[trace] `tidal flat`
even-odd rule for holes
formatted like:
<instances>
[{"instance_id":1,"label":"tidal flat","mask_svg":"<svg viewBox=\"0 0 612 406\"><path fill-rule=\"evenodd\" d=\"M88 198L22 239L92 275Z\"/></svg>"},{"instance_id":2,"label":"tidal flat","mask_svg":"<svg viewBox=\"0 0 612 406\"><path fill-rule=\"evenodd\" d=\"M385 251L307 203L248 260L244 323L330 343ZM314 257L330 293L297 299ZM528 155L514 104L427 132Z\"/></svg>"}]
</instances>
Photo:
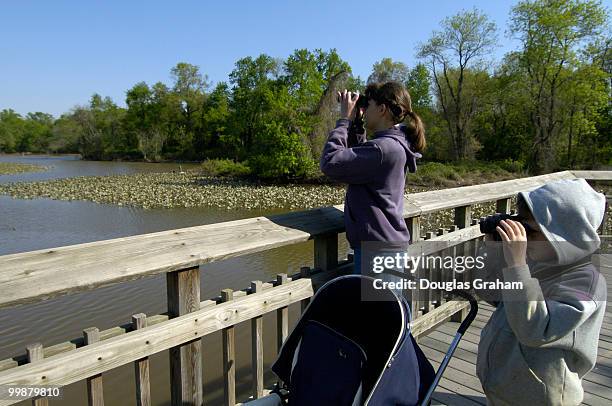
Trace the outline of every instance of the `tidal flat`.
<instances>
[{"instance_id":1,"label":"tidal flat","mask_svg":"<svg viewBox=\"0 0 612 406\"><path fill-rule=\"evenodd\" d=\"M29 172L39 172L48 170L48 167L43 166L39 165L35 165L19 163L4 162L0 162L0 175L11 175Z\"/></svg>"},{"instance_id":2,"label":"tidal flat","mask_svg":"<svg viewBox=\"0 0 612 406\"><path fill-rule=\"evenodd\" d=\"M46 198L58 200L84 200L99 203L146 208L167 208L212 207L230 210L235 209L303 209L343 203L345 188L341 185L267 185L227 178L218 178L202 175L198 169L179 172L160 172L105 176L85 176L34 182L13 182L0 185L0 194L6 194L19 199Z\"/></svg>"},{"instance_id":3,"label":"tidal flat","mask_svg":"<svg viewBox=\"0 0 612 406\"><path fill-rule=\"evenodd\" d=\"M46 198L58 200L84 200L98 203L145 208L168 208L211 207L230 210L235 209L257 209L261 210L284 209L305 209L342 204L347 186L340 184L263 184L229 178L212 177L204 175L197 169L179 172L161 172L103 176L84 176L33 182L13 182L0 185L0 194L6 194L19 199ZM406 190L406 194L436 189L432 187L409 186Z\"/></svg>"},{"instance_id":4,"label":"tidal flat","mask_svg":"<svg viewBox=\"0 0 612 406\"><path fill-rule=\"evenodd\" d=\"M339 184L288 184L278 185L262 184L229 178L210 177L202 174L199 169L185 171L140 173L127 175L97 176L85 176L34 182L16 182L0 184L0 194L5 194L17 199L47 198L66 201L81 200L121 206L130 206L147 209L154 208L174 208L207 207L230 210L302 210L333 205L342 205L347 186ZM452 225L454 215L453 210L445 210L422 217L423 230L434 230ZM494 212L495 202L473 205L472 218L476 219ZM409 185L406 189L406 195L429 190L442 189L438 186L415 186Z\"/></svg>"}]
</instances>

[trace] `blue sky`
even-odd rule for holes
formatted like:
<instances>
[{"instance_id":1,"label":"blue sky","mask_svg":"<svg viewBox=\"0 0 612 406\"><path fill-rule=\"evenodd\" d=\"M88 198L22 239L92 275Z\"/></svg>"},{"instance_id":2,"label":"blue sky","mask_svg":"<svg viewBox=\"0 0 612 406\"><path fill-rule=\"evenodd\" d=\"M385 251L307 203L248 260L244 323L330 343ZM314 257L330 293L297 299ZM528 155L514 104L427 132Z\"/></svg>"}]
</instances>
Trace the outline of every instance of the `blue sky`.
<instances>
[{"instance_id":1,"label":"blue sky","mask_svg":"<svg viewBox=\"0 0 612 406\"><path fill-rule=\"evenodd\" d=\"M46 1L9 0L0 2L0 109L11 108L22 114L32 111L42 111L58 116L78 104L85 104L94 92L110 97L120 105L124 105L125 91L139 81L171 83L169 71L179 60L197 65L213 84L226 79L238 59L263 53L276 57L285 58L298 48L336 48L342 58L352 66L354 72L366 79L374 63L386 56L414 67L417 44L427 39L443 18L474 6L484 12L498 25L500 45L492 56L497 61L516 44L505 36L510 8L516 1L469 0L391 1L290 1L154 1Z\"/></svg>"}]
</instances>

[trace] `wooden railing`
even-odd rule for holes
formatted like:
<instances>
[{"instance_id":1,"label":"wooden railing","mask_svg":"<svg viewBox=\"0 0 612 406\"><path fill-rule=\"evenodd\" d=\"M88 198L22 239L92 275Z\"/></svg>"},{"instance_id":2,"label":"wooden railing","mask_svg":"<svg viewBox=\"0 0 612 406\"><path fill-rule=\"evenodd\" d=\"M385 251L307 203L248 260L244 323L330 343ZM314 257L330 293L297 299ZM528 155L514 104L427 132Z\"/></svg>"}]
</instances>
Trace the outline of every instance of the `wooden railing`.
<instances>
[{"instance_id":1,"label":"wooden railing","mask_svg":"<svg viewBox=\"0 0 612 406\"><path fill-rule=\"evenodd\" d=\"M0 385L66 385L86 379L89 405L102 405L102 373L133 362L136 371L137 405L150 405L149 370L148 356L170 349L171 398L173 404L202 404L203 395L201 337L222 330L224 393L224 404L236 404L234 325L251 320L253 397L260 397L265 393L263 375L263 315L270 312L277 313L277 347L281 345L289 331L288 306L300 302L303 309L321 284L352 269L352 258L338 260L338 234L344 231L342 205L267 217L259 217L16 254L0 256L0 307L8 307L101 287L161 273L166 273L168 308L167 314L149 316L134 314L131 323L103 331L93 328L86 329L82 338L44 348L39 344L27 345L27 354L0 361ZM565 171L546 175L480 185L411 194L405 203L404 215L414 241L409 250L416 254L433 254L432 246L419 241L444 241L444 253L454 254L475 248L475 241L482 238L476 219L472 219L472 205L496 201L496 212L510 212L511 198L521 191L532 189L554 180L582 177L594 182L612 182L612 171ZM201 301L199 265L298 243L314 238L314 267L302 267L297 275L279 274L274 282L253 281L249 288L241 291L222 289L220 297ZM409 299L413 314L412 334L417 337L450 318L461 319L466 303L447 299L439 291L411 291ZM447 209L454 209L454 225L435 231L421 230L421 216ZM421 269L429 276L436 277L435 269ZM9 405L18 401L2 399L0 405ZM34 400L35 404L46 404L46 398Z\"/></svg>"}]
</instances>

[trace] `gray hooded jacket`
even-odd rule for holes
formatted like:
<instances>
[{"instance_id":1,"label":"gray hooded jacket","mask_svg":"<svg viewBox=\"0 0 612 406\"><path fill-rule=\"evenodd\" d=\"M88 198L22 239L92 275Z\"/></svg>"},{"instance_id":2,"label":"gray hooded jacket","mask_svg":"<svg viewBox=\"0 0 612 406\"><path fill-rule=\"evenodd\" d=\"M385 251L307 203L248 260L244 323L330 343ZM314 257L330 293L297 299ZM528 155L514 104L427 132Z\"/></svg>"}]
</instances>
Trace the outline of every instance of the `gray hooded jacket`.
<instances>
[{"instance_id":1,"label":"gray hooded jacket","mask_svg":"<svg viewBox=\"0 0 612 406\"><path fill-rule=\"evenodd\" d=\"M556 260L548 263L531 261L524 267L503 268L503 277L506 282L519 281L523 283L523 289L502 292L502 300L482 331L478 351L477 372L490 405L579 405L583 398L582 377L593 368L596 362L599 334L606 307L606 282L593 264L594 256L590 255L599 248L600 241L596 231L602 222L605 206L605 196L593 190L583 178L552 182L529 192L520 192L521 197L525 200L542 231L555 250Z\"/></svg>"}]
</instances>

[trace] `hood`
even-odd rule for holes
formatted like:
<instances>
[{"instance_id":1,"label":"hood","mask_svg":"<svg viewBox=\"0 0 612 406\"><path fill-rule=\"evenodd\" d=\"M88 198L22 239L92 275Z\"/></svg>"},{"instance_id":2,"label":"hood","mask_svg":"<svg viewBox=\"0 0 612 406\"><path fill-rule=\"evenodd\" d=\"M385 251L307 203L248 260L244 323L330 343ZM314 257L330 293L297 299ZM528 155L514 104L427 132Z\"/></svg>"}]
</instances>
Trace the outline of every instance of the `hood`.
<instances>
[{"instance_id":1,"label":"hood","mask_svg":"<svg viewBox=\"0 0 612 406\"><path fill-rule=\"evenodd\" d=\"M565 265L573 263L597 250L601 244L597 231L603 220L606 200L604 194L596 192L583 178L554 181L528 192L520 192L519 195L526 203L545 236L552 245L557 255L557 261L549 265Z\"/></svg>"},{"instance_id":2,"label":"hood","mask_svg":"<svg viewBox=\"0 0 612 406\"><path fill-rule=\"evenodd\" d=\"M374 138L383 137L388 137L396 139L400 143L404 149L406 153L406 165L409 173L415 173L417 169L417 165L416 160L422 158L422 154L412 151L410 143L407 139L404 129L408 127L404 124L398 124L391 128L386 130L378 131L374 134ZM406 170L406 166L404 169Z\"/></svg>"}]
</instances>

